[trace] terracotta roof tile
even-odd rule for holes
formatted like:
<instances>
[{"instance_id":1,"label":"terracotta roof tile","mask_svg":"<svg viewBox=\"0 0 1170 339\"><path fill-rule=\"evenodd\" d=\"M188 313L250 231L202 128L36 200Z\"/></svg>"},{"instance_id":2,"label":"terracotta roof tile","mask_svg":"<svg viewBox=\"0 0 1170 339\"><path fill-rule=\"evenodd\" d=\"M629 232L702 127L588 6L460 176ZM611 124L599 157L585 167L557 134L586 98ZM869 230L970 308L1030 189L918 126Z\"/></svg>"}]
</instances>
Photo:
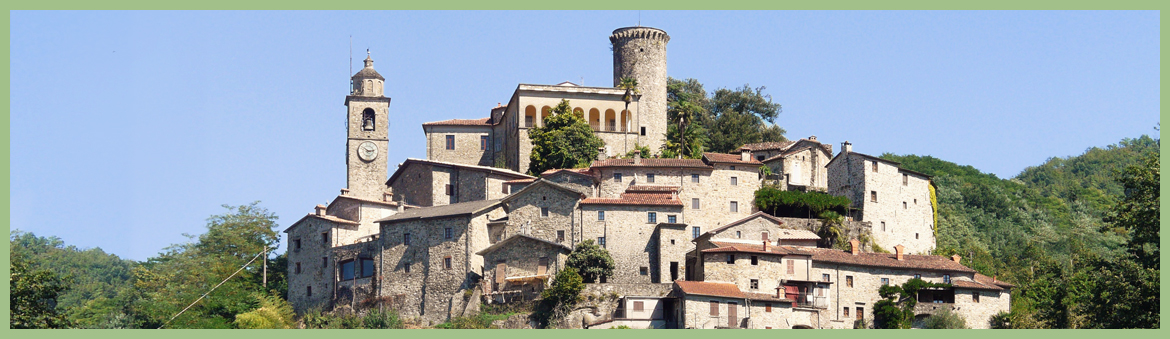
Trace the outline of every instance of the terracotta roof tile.
<instances>
[{"instance_id":1,"label":"terracotta roof tile","mask_svg":"<svg viewBox=\"0 0 1170 339\"><path fill-rule=\"evenodd\" d=\"M588 198L581 200L580 204L587 205L630 205L653 206L683 206L681 201L671 194L653 193L622 193L619 198Z\"/></svg>"},{"instance_id":2,"label":"terracotta roof tile","mask_svg":"<svg viewBox=\"0 0 1170 339\"><path fill-rule=\"evenodd\" d=\"M707 233L718 233L729 228L745 223L749 221L758 217L762 217L768 220L773 222L778 225L783 224L783 221L773 216L767 214L761 211L759 211L748 216L740 220L734 221L716 229L710 231Z\"/></svg>"},{"instance_id":3,"label":"terracotta roof tile","mask_svg":"<svg viewBox=\"0 0 1170 339\"><path fill-rule=\"evenodd\" d=\"M680 187L678 186L669 186L647 185L632 185L628 186L625 192L629 193L650 192L675 192L679 191Z\"/></svg>"},{"instance_id":4,"label":"terracotta roof tile","mask_svg":"<svg viewBox=\"0 0 1170 339\"><path fill-rule=\"evenodd\" d=\"M883 253L861 253L853 256L850 252L840 250L819 248L805 248L804 250L811 252L813 261L864 266L911 269L921 269L941 271L967 272L975 273L975 271L954 261L947 257L926 255L904 255L904 260L897 260L895 254Z\"/></svg>"},{"instance_id":5,"label":"terracotta roof tile","mask_svg":"<svg viewBox=\"0 0 1170 339\"><path fill-rule=\"evenodd\" d=\"M504 184L514 184L531 183L538 179L535 178L532 178L528 179L517 179L505 181Z\"/></svg>"},{"instance_id":6,"label":"terracotta roof tile","mask_svg":"<svg viewBox=\"0 0 1170 339\"><path fill-rule=\"evenodd\" d=\"M788 303L795 302L795 300L784 298L777 297L775 293L765 293L747 292L743 292L746 298L754 300L765 301L769 301L783 303Z\"/></svg>"},{"instance_id":7,"label":"terracotta roof tile","mask_svg":"<svg viewBox=\"0 0 1170 339\"><path fill-rule=\"evenodd\" d=\"M984 284L974 281L963 279L952 279L951 282L952 286L959 288L973 289L990 290L997 291L1002 290L1002 288L993 284Z\"/></svg>"},{"instance_id":8,"label":"terracotta roof tile","mask_svg":"<svg viewBox=\"0 0 1170 339\"><path fill-rule=\"evenodd\" d=\"M762 163L750 157L748 161L743 161L741 158L741 154L710 153L709 153L704 153L703 156L704 160L711 163L731 163L735 164L758 165L762 165Z\"/></svg>"},{"instance_id":9,"label":"terracotta roof tile","mask_svg":"<svg viewBox=\"0 0 1170 339\"><path fill-rule=\"evenodd\" d=\"M784 149L790 146L796 142L794 141L785 141L783 142L768 142L745 144L737 150L759 151L778 149Z\"/></svg>"},{"instance_id":10,"label":"terracotta roof tile","mask_svg":"<svg viewBox=\"0 0 1170 339\"><path fill-rule=\"evenodd\" d=\"M715 282L693 281L675 281L674 283L684 294L711 296L735 298L746 298L745 294L739 290L735 284Z\"/></svg>"},{"instance_id":11,"label":"terracotta roof tile","mask_svg":"<svg viewBox=\"0 0 1170 339\"><path fill-rule=\"evenodd\" d=\"M712 168L700 159L672 159L650 158L642 158L641 164L635 165L633 159L607 159L594 161L590 167L660 167L677 168L681 167L692 168Z\"/></svg>"},{"instance_id":12,"label":"terracotta roof tile","mask_svg":"<svg viewBox=\"0 0 1170 339\"><path fill-rule=\"evenodd\" d=\"M439 121L432 122L428 122L421 124L424 126L491 126L490 118L480 118L478 119L454 119Z\"/></svg>"},{"instance_id":13,"label":"terracotta roof tile","mask_svg":"<svg viewBox=\"0 0 1170 339\"><path fill-rule=\"evenodd\" d=\"M769 245L769 251L763 251L762 240L759 244L737 243L712 241L711 243L719 247L716 248L702 250L703 253L756 253L782 255L797 255L806 256L811 255L811 253L792 246L781 246Z\"/></svg>"},{"instance_id":14,"label":"terracotta roof tile","mask_svg":"<svg viewBox=\"0 0 1170 339\"><path fill-rule=\"evenodd\" d=\"M982 274L976 273L974 276L976 281L986 285L993 285L1005 288L1012 288L1016 286L1008 282L1000 281L994 277L990 277Z\"/></svg>"}]
</instances>

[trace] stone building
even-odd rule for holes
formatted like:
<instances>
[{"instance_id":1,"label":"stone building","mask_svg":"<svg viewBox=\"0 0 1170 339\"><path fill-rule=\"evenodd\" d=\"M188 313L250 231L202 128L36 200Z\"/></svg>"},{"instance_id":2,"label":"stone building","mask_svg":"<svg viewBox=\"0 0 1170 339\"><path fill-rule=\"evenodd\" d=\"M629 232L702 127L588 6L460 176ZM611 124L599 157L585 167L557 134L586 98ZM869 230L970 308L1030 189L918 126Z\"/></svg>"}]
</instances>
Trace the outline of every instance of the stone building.
<instances>
[{"instance_id":1,"label":"stone building","mask_svg":"<svg viewBox=\"0 0 1170 339\"><path fill-rule=\"evenodd\" d=\"M899 167L899 163L852 151L852 146L847 140L843 145L841 152L826 165L828 172L828 194L847 197L852 203L849 218L872 223L873 243L887 250L899 245L904 246L909 253L929 253L935 246L934 228L935 224L931 195L932 184L930 176Z\"/></svg>"},{"instance_id":2,"label":"stone building","mask_svg":"<svg viewBox=\"0 0 1170 339\"><path fill-rule=\"evenodd\" d=\"M487 300L497 302L519 299L532 299L538 296L555 276L564 268L565 261L572 249L564 244L549 241L522 234L517 234L495 243L475 253L482 256L486 265L483 269L482 289Z\"/></svg>"},{"instance_id":3,"label":"stone building","mask_svg":"<svg viewBox=\"0 0 1170 339\"><path fill-rule=\"evenodd\" d=\"M587 87L568 82L552 85L519 84L506 105L498 105L490 111L490 117L479 119L457 119L424 123L423 127L427 140L427 159L475 165L500 167L527 173L532 145L528 133L529 129L543 126L543 119L563 100L568 100L573 110L585 118L597 136L605 142L604 156L614 156L624 154L638 145L645 145L656 151L664 143L666 130L666 46L670 38L663 30L647 27L628 27L615 30L609 39L613 50L614 87ZM625 76L638 81L637 90L632 93L616 88Z\"/></svg>"},{"instance_id":4,"label":"stone building","mask_svg":"<svg viewBox=\"0 0 1170 339\"><path fill-rule=\"evenodd\" d=\"M832 157L832 146L828 144L821 144L815 135L807 138L794 141L753 143L744 145L737 150L750 152L752 157L768 166L772 173L778 177L779 186L782 190L819 191L826 191L828 178L825 166Z\"/></svg>"},{"instance_id":5,"label":"stone building","mask_svg":"<svg viewBox=\"0 0 1170 339\"><path fill-rule=\"evenodd\" d=\"M463 202L497 199L501 199L511 192L507 181L521 179L534 179L530 176L505 169L443 161L407 158L384 184L393 192L393 200L416 206L433 206Z\"/></svg>"}]
</instances>

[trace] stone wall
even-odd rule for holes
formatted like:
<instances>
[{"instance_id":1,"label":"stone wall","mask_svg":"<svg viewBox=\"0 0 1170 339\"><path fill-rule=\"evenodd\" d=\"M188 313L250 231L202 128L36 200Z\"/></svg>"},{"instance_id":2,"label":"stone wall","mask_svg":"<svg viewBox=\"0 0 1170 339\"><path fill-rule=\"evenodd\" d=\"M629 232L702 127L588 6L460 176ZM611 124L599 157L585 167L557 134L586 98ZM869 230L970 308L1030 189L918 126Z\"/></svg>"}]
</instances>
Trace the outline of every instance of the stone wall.
<instances>
[{"instance_id":1,"label":"stone wall","mask_svg":"<svg viewBox=\"0 0 1170 339\"><path fill-rule=\"evenodd\" d=\"M609 252L615 263L614 275L607 281L618 283L648 283L655 282L654 277L661 277L656 230L659 223L667 222L669 215L681 215L681 208L674 206L597 205L581 205L583 239L594 239L605 238L605 247ZM656 212L656 222L650 223L648 219L648 212ZM598 220L598 211L605 211L605 220ZM671 253L678 253L677 248ZM682 261L681 257L674 260Z\"/></svg>"},{"instance_id":2,"label":"stone wall","mask_svg":"<svg viewBox=\"0 0 1170 339\"><path fill-rule=\"evenodd\" d=\"M537 184L538 186L528 188L523 192L518 192L505 201L508 209L508 219L505 237L515 234L524 234L553 242L559 242L571 247L575 245L574 240L579 239L575 236L573 215L580 197L578 193L565 191L546 184ZM542 216L542 208L548 208L548 216ZM564 239L558 239L558 234L564 234Z\"/></svg>"},{"instance_id":3,"label":"stone wall","mask_svg":"<svg viewBox=\"0 0 1170 339\"><path fill-rule=\"evenodd\" d=\"M696 295L687 295L682 298L683 328L694 329L707 329L733 327L742 329L746 324L746 319L748 315L748 307L746 307L745 299ZM718 315L711 315L711 305L714 302L718 303ZM729 319L729 310L732 306L737 310L734 320Z\"/></svg>"},{"instance_id":4,"label":"stone wall","mask_svg":"<svg viewBox=\"0 0 1170 339\"><path fill-rule=\"evenodd\" d=\"M368 96L348 96L346 102L348 109L347 122L348 126L346 148L347 174L347 187L353 195L369 199L380 199L385 187L384 183L387 177L388 147L388 129L389 125L388 110L390 99L382 96L382 93L372 93ZM362 160L358 155L358 146L367 141L373 143L377 148L375 157L369 161ZM375 130L362 130L362 121L363 111L368 108L375 112ZM375 79L374 82L381 82Z\"/></svg>"},{"instance_id":5,"label":"stone wall","mask_svg":"<svg viewBox=\"0 0 1170 339\"><path fill-rule=\"evenodd\" d=\"M874 243L888 251L897 245L905 246L907 253L927 254L935 247L933 216L933 208L930 204L929 193L929 180L925 177L900 170L897 166L885 161L877 161L852 153L847 153L843 158L833 162L829 168L829 194L848 197L860 212L853 215L854 218L871 223ZM876 162L877 172L872 168Z\"/></svg>"},{"instance_id":6,"label":"stone wall","mask_svg":"<svg viewBox=\"0 0 1170 339\"><path fill-rule=\"evenodd\" d=\"M548 259L545 275L549 277L537 286L533 286L535 293L543 290L545 283L550 282L564 267L564 263L567 258L567 251L561 248L523 238L513 240L505 246L485 254L483 258L485 265L483 272L484 280L492 285L492 291L505 290L519 287L508 283L500 284L498 264L504 264L504 278L513 277L534 276L538 275L538 265L541 257Z\"/></svg>"},{"instance_id":7,"label":"stone wall","mask_svg":"<svg viewBox=\"0 0 1170 339\"><path fill-rule=\"evenodd\" d=\"M657 270L653 271L652 282L668 283L674 280L685 280L686 274L686 254L694 248L694 244L690 241L691 237L685 224L659 224L656 230L657 234L655 238L657 242L656 246L658 251ZM672 272L675 278L672 279Z\"/></svg>"},{"instance_id":8,"label":"stone wall","mask_svg":"<svg viewBox=\"0 0 1170 339\"><path fill-rule=\"evenodd\" d=\"M754 196L755 191L759 189L760 183L756 166L737 166L733 171L729 165L716 164L714 170L699 168L683 168L619 167L593 168L599 175L599 196L606 198L617 198L631 185L658 185L679 187L679 198L684 207L678 222L708 230L730 222L744 218L752 213ZM730 212L731 201L737 202L737 212ZM655 182L649 183L647 177L649 173L655 174ZM615 181L614 173L622 173L622 182ZM694 210L693 199L699 199L699 208ZM736 177L736 185L731 185L731 177ZM698 182L694 182L693 175L699 175Z\"/></svg>"},{"instance_id":9,"label":"stone wall","mask_svg":"<svg viewBox=\"0 0 1170 339\"><path fill-rule=\"evenodd\" d=\"M666 46L670 39L664 30L647 27L628 27L616 29L610 37L613 54L613 81L616 88L622 77L636 78L641 96L639 100L639 108L641 112L640 125L646 128L646 140L640 143L649 147L656 154L665 139L667 115L667 59Z\"/></svg>"},{"instance_id":10,"label":"stone wall","mask_svg":"<svg viewBox=\"0 0 1170 339\"><path fill-rule=\"evenodd\" d=\"M427 145L427 159L431 160L471 165L490 166L494 164L493 154L491 150L494 145L494 140L491 140L492 129L490 125L482 125L480 126L424 126ZM448 151L446 142L447 136L454 136L454 149ZM481 149L481 137L488 137L488 149Z\"/></svg>"},{"instance_id":11,"label":"stone wall","mask_svg":"<svg viewBox=\"0 0 1170 339\"><path fill-rule=\"evenodd\" d=\"M321 219L309 217L302 220L289 228L287 237L288 271L288 298L295 311L299 314L314 308L325 309L331 304L334 275L332 270L327 265L330 261L331 243L323 241L320 237L320 233L328 233L333 228L334 223ZM299 273L296 268L299 263L301 268ZM301 245L295 246L298 239Z\"/></svg>"},{"instance_id":12,"label":"stone wall","mask_svg":"<svg viewBox=\"0 0 1170 339\"><path fill-rule=\"evenodd\" d=\"M422 206L434 206L436 198L434 187L441 184L445 185L446 181L440 182L436 182L433 166L428 164L418 163L414 163L407 167L393 184L392 189L395 201L405 201L407 205ZM445 192L441 191L439 197L446 197Z\"/></svg>"}]
</instances>

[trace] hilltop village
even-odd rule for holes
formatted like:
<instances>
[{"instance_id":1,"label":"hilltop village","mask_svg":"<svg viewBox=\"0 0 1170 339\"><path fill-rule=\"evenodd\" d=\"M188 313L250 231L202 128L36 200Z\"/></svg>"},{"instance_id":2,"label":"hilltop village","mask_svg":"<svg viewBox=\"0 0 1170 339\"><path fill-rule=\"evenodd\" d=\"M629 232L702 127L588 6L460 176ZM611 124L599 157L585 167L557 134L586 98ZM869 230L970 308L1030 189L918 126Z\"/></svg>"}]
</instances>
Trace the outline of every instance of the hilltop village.
<instances>
[{"instance_id":1,"label":"hilltop village","mask_svg":"<svg viewBox=\"0 0 1170 339\"><path fill-rule=\"evenodd\" d=\"M310 310L393 308L401 315L434 324L472 312L482 303L504 303L535 298L565 266L567 255L586 239L609 251L616 265L613 275L587 286L584 293L613 295L610 306L574 311L571 328L609 328L622 325L637 328L854 328L856 320L871 321L879 287L917 278L950 286L920 291L915 314L922 319L944 309L963 316L969 328L987 328L993 314L1008 311L1012 285L959 264L961 258L928 255L936 245L930 176L898 167L899 163L856 152L847 141L838 150L812 136L794 141L746 144L733 154L706 153L699 159L668 159L625 155L637 145L662 145L667 128L666 47L670 39L665 31L644 26L615 29L611 36L615 87L584 87L569 82L553 85L519 84L510 98L480 119L455 119L424 123L426 159L404 159L391 174L388 167L390 99L383 94L384 79L374 68L371 56L352 78L352 90L345 100L348 113L346 152L347 187L326 206L322 205L288 227L289 300L298 313ZM525 175L533 145L528 136L561 100L567 100L606 144L588 168L548 170L536 176ZM764 185L761 166L781 178L768 183L784 190L819 191L846 197L853 203L845 222L852 239L848 250L817 247L819 219L779 218L754 210L754 193ZM623 101L626 91L616 88L621 78L636 78L641 95ZM873 252L874 245L893 253Z\"/></svg>"}]
</instances>

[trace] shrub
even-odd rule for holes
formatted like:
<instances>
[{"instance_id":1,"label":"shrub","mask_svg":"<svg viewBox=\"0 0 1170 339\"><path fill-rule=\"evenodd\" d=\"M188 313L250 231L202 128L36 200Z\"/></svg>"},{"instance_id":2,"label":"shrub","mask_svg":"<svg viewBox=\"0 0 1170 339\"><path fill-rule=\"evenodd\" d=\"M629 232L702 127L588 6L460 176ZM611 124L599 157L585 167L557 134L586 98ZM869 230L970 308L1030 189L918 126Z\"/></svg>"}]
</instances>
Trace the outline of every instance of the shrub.
<instances>
[{"instance_id":1,"label":"shrub","mask_svg":"<svg viewBox=\"0 0 1170 339\"><path fill-rule=\"evenodd\" d=\"M615 267L614 261L606 249L600 247L591 240L585 240L579 244L570 254L566 260L566 266L575 269L585 282L592 283L599 281L601 277L610 277Z\"/></svg>"},{"instance_id":2,"label":"shrub","mask_svg":"<svg viewBox=\"0 0 1170 339\"><path fill-rule=\"evenodd\" d=\"M924 327L928 329L965 329L967 328L965 320L961 315L954 313L948 308L942 308L942 309L925 320Z\"/></svg>"}]
</instances>

